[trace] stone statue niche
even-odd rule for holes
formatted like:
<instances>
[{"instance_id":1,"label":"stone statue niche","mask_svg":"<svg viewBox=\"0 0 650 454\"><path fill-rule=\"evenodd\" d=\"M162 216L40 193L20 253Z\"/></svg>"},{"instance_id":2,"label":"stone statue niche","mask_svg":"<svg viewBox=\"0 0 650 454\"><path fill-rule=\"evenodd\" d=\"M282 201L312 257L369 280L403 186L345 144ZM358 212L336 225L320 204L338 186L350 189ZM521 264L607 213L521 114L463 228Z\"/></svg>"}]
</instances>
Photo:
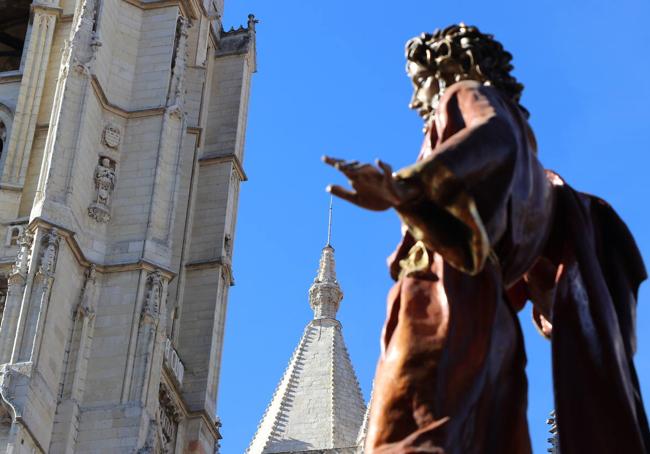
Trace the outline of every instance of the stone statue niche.
<instances>
[{"instance_id":1,"label":"stone statue niche","mask_svg":"<svg viewBox=\"0 0 650 454\"><path fill-rule=\"evenodd\" d=\"M95 197L88 209L88 213L90 217L101 223L105 223L109 222L111 217L110 212L111 197L115 186L116 172L116 162L108 157L101 156L98 164L95 169L93 178L95 187Z\"/></svg>"}]
</instances>

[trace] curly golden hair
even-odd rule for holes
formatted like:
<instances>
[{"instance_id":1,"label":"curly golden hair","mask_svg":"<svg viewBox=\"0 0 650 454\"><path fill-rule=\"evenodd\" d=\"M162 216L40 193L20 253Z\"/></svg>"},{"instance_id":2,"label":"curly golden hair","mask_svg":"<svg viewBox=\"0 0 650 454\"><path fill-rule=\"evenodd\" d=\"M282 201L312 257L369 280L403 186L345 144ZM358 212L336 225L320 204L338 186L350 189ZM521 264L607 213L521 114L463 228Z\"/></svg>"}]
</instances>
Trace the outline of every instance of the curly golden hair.
<instances>
[{"instance_id":1,"label":"curly golden hair","mask_svg":"<svg viewBox=\"0 0 650 454\"><path fill-rule=\"evenodd\" d=\"M414 62L430 70L433 75L440 81L442 87L448 86L461 80L474 80L497 87L518 105L524 87L510 73L513 68L511 64L512 56L492 35L481 33L478 28L461 23L457 25L452 25L442 30L436 29L433 34L425 33L408 41L406 45L406 57L408 62ZM519 105L522 110L527 114L526 109Z\"/></svg>"}]
</instances>

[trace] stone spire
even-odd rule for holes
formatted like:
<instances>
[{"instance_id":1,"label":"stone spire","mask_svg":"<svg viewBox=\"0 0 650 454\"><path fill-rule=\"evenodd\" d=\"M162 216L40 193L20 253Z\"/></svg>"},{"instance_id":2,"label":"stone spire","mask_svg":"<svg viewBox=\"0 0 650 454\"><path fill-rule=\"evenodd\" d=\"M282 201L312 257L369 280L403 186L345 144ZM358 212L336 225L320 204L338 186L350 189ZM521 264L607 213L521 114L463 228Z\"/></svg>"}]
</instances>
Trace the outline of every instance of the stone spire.
<instances>
[{"instance_id":1,"label":"stone spire","mask_svg":"<svg viewBox=\"0 0 650 454\"><path fill-rule=\"evenodd\" d=\"M557 419L556 412L557 411L553 410L550 415L546 422L550 427L549 432L552 436L546 439L550 443L550 447L546 451L552 454L560 454L559 436L557 426Z\"/></svg>"},{"instance_id":2,"label":"stone spire","mask_svg":"<svg viewBox=\"0 0 650 454\"><path fill-rule=\"evenodd\" d=\"M309 291L309 302L315 316L307 325L299 343L247 450L246 454L292 453L317 451L321 453L352 453L356 452L357 438L363 422L366 407L342 334L341 326L336 316L343 294L336 279L334 250L329 241L322 251L317 275Z\"/></svg>"},{"instance_id":3,"label":"stone spire","mask_svg":"<svg viewBox=\"0 0 650 454\"><path fill-rule=\"evenodd\" d=\"M328 244L322 249L319 267L316 278L309 290L309 303L314 312L314 319L324 319L322 318L336 319L336 315L338 311L343 294L336 278L334 248Z\"/></svg>"},{"instance_id":4,"label":"stone spire","mask_svg":"<svg viewBox=\"0 0 650 454\"><path fill-rule=\"evenodd\" d=\"M322 251L317 275L309 291L309 300L310 306L314 312L314 319L321 319L325 318L336 319L336 315L338 311L343 295L336 277L334 249L331 245L332 219L332 199L330 196L328 230L327 243Z\"/></svg>"}]
</instances>

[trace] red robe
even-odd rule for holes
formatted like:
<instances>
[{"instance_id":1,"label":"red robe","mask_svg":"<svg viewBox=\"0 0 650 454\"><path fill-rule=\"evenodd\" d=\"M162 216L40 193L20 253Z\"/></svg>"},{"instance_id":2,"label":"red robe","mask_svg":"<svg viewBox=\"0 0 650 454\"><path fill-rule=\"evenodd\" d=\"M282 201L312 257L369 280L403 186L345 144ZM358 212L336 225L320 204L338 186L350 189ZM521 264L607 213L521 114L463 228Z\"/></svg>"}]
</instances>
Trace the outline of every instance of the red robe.
<instances>
[{"instance_id":1,"label":"red robe","mask_svg":"<svg viewBox=\"0 0 650 454\"><path fill-rule=\"evenodd\" d=\"M602 202L571 190L555 174L545 171L537 159L534 137L522 112L496 89L470 80L451 85L441 100L434 125L429 129L417 163L397 173L402 182L420 190L421 197L397 209L408 230L390 262L391 273L397 281L389 295L387 316L375 384L365 453L531 453L526 417L527 383L524 372L526 361L516 310L532 298L539 319L551 320L556 406L562 453L646 453L648 430L632 361L634 350L634 311L638 285L645 277L645 270L631 235L612 210Z\"/></svg>"}]
</instances>

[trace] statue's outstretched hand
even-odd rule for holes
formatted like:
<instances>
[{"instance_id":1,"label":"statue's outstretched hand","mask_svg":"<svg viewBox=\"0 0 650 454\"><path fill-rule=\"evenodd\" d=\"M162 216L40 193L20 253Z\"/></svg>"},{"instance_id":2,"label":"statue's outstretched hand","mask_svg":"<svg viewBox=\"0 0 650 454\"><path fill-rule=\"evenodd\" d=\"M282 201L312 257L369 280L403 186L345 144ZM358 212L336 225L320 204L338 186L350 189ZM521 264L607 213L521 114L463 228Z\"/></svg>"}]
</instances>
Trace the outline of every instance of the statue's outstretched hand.
<instances>
[{"instance_id":1,"label":"statue's outstretched hand","mask_svg":"<svg viewBox=\"0 0 650 454\"><path fill-rule=\"evenodd\" d=\"M352 191L336 185L331 185L326 188L328 192L363 208L376 211L382 211L399 205L407 199L407 191L399 185L393 174L391 166L379 160L376 161L378 167L368 164L362 164L357 161L347 161L330 157L324 155L323 161L340 171L348 178L350 184L354 190Z\"/></svg>"}]
</instances>

